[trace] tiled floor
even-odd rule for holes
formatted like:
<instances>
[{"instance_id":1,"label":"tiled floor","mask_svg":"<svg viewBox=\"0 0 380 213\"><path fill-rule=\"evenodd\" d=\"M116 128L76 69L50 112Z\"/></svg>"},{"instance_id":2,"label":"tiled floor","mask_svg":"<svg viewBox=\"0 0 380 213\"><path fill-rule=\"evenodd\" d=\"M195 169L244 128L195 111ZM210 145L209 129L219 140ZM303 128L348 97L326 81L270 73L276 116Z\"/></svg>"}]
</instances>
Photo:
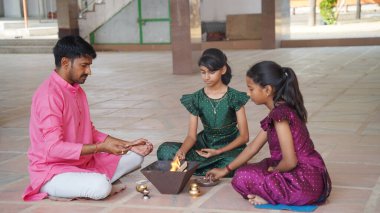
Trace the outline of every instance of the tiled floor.
<instances>
[{"instance_id":1,"label":"tiled floor","mask_svg":"<svg viewBox=\"0 0 380 213\"><path fill-rule=\"evenodd\" d=\"M234 75L231 86L245 91L244 73L251 64L263 60L273 60L285 66L292 67L298 75L309 114L308 126L316 147L326 161L333 183L332 193L327 203L319 207L315 212L380 212L380 57L380 46L357 47L279 49L271 50L254 50L226 51L233 69ZM27 161L29 108L33 91L49 74L53 68L53 55L0 55L0 208L0 212L158 212L276 212L254 209L234 191L229 183L231 179L224 179L222 183L212 188L201 188L203 195L193 199L187 192L187 187L180 195L162 195L150 184L152 199L143 201L135 189L135 182L145 177L138 171L121 178L128 185L126 190L103 201L82 201L62 202L46 200L38 202L22 202L21 195L28 182ZM112 135L126 139L149 138L156 146L165 141L181 141L185 136L187 129L187 113L178 100L182 94L192 92L203 86L199 74L187 75L172 75L171 52L138 52L136 53L100 53L93 65L93 73L84 86L89 99L93 121L97 128ZM263 106L257 106L250 102L247 106L247 112L251 139L259 129L259 122L267 113ZM268 147L264 148L252 161L257 161L268 155ZM145 161L143 167L156 160L155 151Z\"/></svg>"},{"instance_id":2,"label":"tiled floor","mask_svg":"<svg viewBox=\"0 0 380 213\"><path fill-rule=\"evenodd\" d=\"M376 4L363 4L361 8L361 19L356 19L356 5L349 6L345 9L341 8L338 16L337 23L333 25L325 25L319 12L316 15L315 25L311 26L308 24L310 7L303 7L295 8L295 13L290 15L290 39L320 39L343 38L357 38L380 37L380 18L379 13L380 5ZM320 9L317 5L317 12Z\"/></svg>"}]
</instances>

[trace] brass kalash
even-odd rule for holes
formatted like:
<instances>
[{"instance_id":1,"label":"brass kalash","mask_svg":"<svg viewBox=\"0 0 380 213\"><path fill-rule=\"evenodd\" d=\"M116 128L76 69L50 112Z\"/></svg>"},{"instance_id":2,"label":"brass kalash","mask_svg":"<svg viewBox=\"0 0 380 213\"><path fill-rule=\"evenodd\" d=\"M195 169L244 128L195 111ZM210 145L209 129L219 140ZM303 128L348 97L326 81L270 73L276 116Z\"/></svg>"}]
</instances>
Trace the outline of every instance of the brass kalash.
<instances>
[{"instance_id":1,"label":"brass kalash","mask_svg":"<svg viewBox=\"0 0 380 213\"><path fill-rule=\"evenodd\" d=\"M141 170L142 174L154 185L161 194L176 194L180 193L187 184L198 166L198 163L190 161L180 161L177 157L171 161L156 161Z\"/></svg>"}]
</instances>

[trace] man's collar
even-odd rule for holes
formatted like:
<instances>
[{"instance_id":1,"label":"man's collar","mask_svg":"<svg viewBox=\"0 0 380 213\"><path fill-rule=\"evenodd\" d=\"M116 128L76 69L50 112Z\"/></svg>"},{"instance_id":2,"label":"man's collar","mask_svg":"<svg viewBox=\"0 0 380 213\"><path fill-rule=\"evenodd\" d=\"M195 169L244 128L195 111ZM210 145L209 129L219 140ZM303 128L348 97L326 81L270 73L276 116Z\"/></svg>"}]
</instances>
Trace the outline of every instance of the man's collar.
<instances>
[{"instance_id":1,"label":"man's collar","mask_svg":"<svg viewBox=\"0 0 380 213\"><path fill-rule=\"evenodd\" d=\"M59 75L56 70L54 70L51 75L54 80L60 85L64 87L65 87L71 91L71 92L76 93L80 87L78 83L74 83L73 85L70 84Z\"/></svg>"}]
</instances>

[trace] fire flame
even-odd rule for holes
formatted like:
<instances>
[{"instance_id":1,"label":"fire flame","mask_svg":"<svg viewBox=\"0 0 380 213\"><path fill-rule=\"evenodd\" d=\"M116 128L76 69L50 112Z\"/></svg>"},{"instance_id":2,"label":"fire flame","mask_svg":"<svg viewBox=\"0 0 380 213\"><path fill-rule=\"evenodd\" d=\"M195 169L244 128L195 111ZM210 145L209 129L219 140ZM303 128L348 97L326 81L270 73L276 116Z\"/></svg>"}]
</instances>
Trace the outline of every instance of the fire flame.
<instances>
[{"instance_id":1,"label":"fire flame","mask_svg":"<svg viewBox=\"0 0 380 213\"><path fill-rule=\"evenodd\" d=\"M180 163L181 165L179 158L177 157L175 157L171 163L171 167L170 171L177 171L180 167Z\"/></svg>"}]
</instances>

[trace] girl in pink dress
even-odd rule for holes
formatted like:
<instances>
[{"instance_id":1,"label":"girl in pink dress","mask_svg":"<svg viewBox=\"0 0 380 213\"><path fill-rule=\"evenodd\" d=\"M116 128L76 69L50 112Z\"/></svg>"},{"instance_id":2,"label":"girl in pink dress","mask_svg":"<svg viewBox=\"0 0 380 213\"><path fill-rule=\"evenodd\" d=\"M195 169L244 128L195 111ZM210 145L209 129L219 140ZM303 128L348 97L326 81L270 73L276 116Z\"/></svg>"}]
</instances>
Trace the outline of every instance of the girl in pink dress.
<instances>
[{"instance_id":1,"label":"girl in pink dress","mask_svg":"<svg viewBox=\"0 0 380 213\"><path fill-rule=\"evenodd\" d=\"M246 81L248 89L248 94L253 102L258 105L264 105L271 111L261 122L262 129L255 138L236 159L224 168L217 168L208 172L206 176L213 179L218 179L226 175L233 170L237 169L232 180L232 187L251 203L255 205L271 203L270 204L302 205L319 203L325 201L331 192L331 181L324 162L321 156L315 149L306 126L307 118L307 112L304 106L303 98L298 85L297 77L291 68L283 67L271 61L263 61L252 66L247 72ZM266 142L268 142L271 156L257 163L245 164L259 152Z\"/></svg>"}]
</instances>

